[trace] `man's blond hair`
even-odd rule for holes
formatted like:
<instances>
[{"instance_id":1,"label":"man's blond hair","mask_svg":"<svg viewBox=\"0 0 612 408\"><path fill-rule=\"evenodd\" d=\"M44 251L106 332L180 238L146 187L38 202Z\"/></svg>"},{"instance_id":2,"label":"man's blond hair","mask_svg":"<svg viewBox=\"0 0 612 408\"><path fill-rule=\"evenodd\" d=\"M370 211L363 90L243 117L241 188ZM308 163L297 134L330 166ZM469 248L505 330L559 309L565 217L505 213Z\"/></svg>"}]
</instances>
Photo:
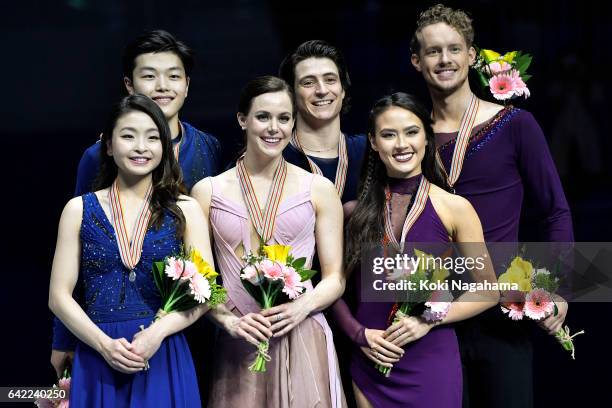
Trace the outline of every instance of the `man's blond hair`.
<instances>
[{"instance_id":1,"label":"man's blond hair","mask_svg":"<svg viewBox=\"0 0 612 408\"><path fill-rule=\"evenodd\" d=\"M459 9L453 9L442 4L437 4L424 11L420 14L416 24L416 28L410 44L412 52L418 54L420 50L420 44L418 36L426 26L442 22L450 26L462 35L468 47L471 47L474 39L474 30L472 24L472 20L467 13Z\"/></svg>"}]
</instances>

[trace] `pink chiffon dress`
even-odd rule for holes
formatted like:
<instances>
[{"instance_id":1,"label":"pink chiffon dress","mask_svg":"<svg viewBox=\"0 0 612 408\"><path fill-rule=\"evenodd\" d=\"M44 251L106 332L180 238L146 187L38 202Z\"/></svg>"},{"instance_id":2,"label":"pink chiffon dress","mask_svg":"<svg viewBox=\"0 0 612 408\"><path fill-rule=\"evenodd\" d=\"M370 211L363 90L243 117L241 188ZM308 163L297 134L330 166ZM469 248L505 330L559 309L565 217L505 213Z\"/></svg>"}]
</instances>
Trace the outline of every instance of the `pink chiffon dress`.
<instances>
[{"instance_id":1,"label":"pink chiffon dress","mask_svg":"<svg viewBox=\"0 0 612 408\"><path fill-rule=\"evenodd\" d=\"M225 330L219 330L215 345L214 371L209 405L213 407L264 407L268 408L311 407L347 407L340 379L332 332L323 314L316 311L287 334L279 338L271 338L268 352L271 358L264 373L252 373L248 368L256 357L256 347L241 338L233 338ZM236 254L236 249L242 245L245 253L258 248L250 242L251 223L245 205L221 196L218 180L212 178L212 192L210 216L214 239L214 248L219 270L228 293L227 307L237 316L260 311L260 307L244 288L239 276L244 263ZM272 243L290 245L294 257L307 257L307 266L311 265L315 247L315 213L311 198L312 173L300 177L300 192L283 200L278 209ZM312 284L308 281L307 290L312 290Z\"/></svg>"}]
</instances>

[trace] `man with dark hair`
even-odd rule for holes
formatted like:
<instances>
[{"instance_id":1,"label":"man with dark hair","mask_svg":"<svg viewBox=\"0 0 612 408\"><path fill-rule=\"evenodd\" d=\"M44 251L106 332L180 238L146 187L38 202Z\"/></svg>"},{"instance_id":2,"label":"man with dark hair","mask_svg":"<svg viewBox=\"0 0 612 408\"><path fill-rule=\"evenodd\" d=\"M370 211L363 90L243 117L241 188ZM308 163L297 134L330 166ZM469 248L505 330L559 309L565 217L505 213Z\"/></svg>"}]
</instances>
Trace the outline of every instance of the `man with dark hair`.
<instances>
[{"instance_id":1,"label":"man with dark hair","mask_svg":"<svg viewBox=\"0 0 612 408\"><path fill-rule=\"evenodd\" d=\"M160 106L168 121L180 165L183 171L183 179L188 191L199 180L218 173L220 166L220 145L216 138L195 128L188 123L179 121L179 113L188 94L191 71L193 67L193 53L190 48L167 32L162 30L155 30L143 34L125 48L123 58L124 85L129 94L140 93L150 97ZM75 195L80 195L90 190L98 170L100 150L100 144L97 142L84 152L79 165Z\"/></svg>"},{"instance_id":2,"label":"man with dark hair","mask_svg":"<svg viewBox=\"0 0 612 408\"><path fill-rule=\"evenodd\" d=\"M466 13L437 4L420 14L412 41L411 60L413 65L424 77L432 100L434 127L439 154L449 175L449 183L457 193L468 199L476 210L482 223L486 242L517 242L523 196L529 197L528 207L537 213L541 223L539 229L546 241L571 242L573 238L571 215L562 187L541 128L530 113L510 106L506 107L479 99L472 93L468 80L468 72L477 55L473 45L474 33L471 20ZM527 326L514 324L496 307L476 317L457 325L464 372L464 407L515 407L525 408L533 406L532 363L532 346ZM556 298L560 312L541 321L540 325L551 334L560 328L565 318L568 306L562 298Z\"/></svg>"},{"instance_id":3,"label":"man with dark hair","mask_svg":"<svg viewBox=\"0 0 612 408\"><path fill-rule=\"evenodd\" d=\"M154 30L143 34L125 48L123 58L124 83L128 94L140 93L147 96L157 103L166 117L171 132L174 151L182 170L184 183L188 191L198 181L206 177L216 175L220 169L220 145L216 138L195 128L189 124L179 120L179 113L188 94L190 75L193 65L193 53L190 48L167 32L162 30ZM90 191L97 175L103 151L99 140L85 151L79 163L75 197ZM55 319L51 362L59 376L76 345L76 339L59 320Z\"/></svg>"},{"instance_id":4,"label":"man with dark hair","mask_svg":"<svg viewBox=\"0 0 612 408\"><path fill-rule=\"evenodd\" d=\"M283 156L287 161L308 171L322 175L333 182L344 206L345 214L350 213L356 202L360 173L367 140L365 135L345 135L341 130L340 115L347 112L349 108L349 98L347 94L352 86L343 55L339 49L321 40L311 40L303 43L296 48L294 52L286 56L279 67L279 74L294 90L296 100L297 114L294 132L291 143L284 149ZM352 400L352 387L348 372L349 353L351 342L345 336L337 335L335 340L342 377L344 391L348 400ZM314 257L312 269L320 269L318 258ZM347 308L346 304L341 298L336 307ZM330 320L332 327L336 323Z\"/></svg>"},{"instance_id":5,"label":"man with dark hair","mask_svg":"<svg viewBox=\"0 0 612 408\"><path fill-rule=\"evenodd\" d=\"M333 182L343 203L356 199L359 178L366 140L365 135L348 136L342 133L340 126L340 113L348 110L348 92L351 84L342 53L335 47L323 41L315 40L303 43L282 61L278 74L295 90L297 116L294 134L291 142L284 151L284 156L287 161L314 173L321 174Z\"/></svg>"}]
</instances>

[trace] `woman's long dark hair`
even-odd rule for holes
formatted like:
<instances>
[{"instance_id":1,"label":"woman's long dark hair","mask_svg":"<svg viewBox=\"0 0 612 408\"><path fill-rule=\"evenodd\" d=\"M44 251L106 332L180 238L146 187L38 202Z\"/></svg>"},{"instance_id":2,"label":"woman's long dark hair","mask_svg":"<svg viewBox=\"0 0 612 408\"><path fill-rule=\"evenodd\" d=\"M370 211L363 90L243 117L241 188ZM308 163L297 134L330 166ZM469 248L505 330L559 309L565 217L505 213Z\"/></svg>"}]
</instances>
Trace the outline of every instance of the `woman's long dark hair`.
<instances>
[{"instance_id":1,"label":"woman's long dark hair","mask_svg":"<svg viewBox=\"0 0 612 408\"><path fill-rule=\"evenodd\" d=\"M162 223L165 209L175 217L177 236L182 237L185 227L185 218L181 210L176 203L180 194L186 192L182 182L181 170L174 156L172 146L170 130L166 119L160 108L149 98L140 94L134 94L124 98L117 104L108 121L101 139L100 159L100 167L98 175L94 183L94 191L110 187L117 177L118 169L113 157L107 154L107 146L112 143L112 136L113 130L119 118L129 112L138 111L147 114L153 121L158 129L162 146L162 158L160 164L153 170L152 175L153 190L150 203L150 207L152 214L149 225L159 229Z\"/></svg>"},{"instance_id":2,"label":"woman's long dark hair","mask_svg":"<svg viewBox=\"0 0 612 408\"><path fill-rule=\"evenodd\" d=\"M358 192L358 202L350 218L345 231L345 263L349 272L360 262L362 251L373 245L379 245L384 235L384 225L385 187L387 183L387 173L386 168L378 153L372 149L371 145L368 140L364 161L361 172L361 177ZM429 181L445 190L449 190L446 172L441 168L436 159L436 147L431 118L422 104L414 96L400 92L383 97L375 102L368 119L368 138L375 138L376 118L391 107L398 107L410 111L420 119L424 127L427 143L421 166L422 173Z\"/></svg>"}]
</instances>

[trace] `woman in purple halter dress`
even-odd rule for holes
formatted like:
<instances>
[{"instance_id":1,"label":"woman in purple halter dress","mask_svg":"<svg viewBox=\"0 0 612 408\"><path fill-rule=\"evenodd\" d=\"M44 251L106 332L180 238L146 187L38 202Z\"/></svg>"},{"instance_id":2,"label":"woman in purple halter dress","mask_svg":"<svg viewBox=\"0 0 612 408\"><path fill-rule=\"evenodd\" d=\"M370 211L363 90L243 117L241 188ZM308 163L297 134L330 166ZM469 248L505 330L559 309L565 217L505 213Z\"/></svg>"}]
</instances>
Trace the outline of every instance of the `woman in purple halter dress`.
<instances>
[{"instance_id":1,"label":"woman in purple halter dress","mask_svg":"<svg viewBox=\"0 0 612 408\"><path fill-rule=\"evenodd\" d=\"M267 76L255 79L246 86L240 98L238 120L246 134L247 148L235 167L216 177L202 180L191 191L210 219L216 256L224 285L228 291L229 303L214 310L214 319L222 328L218 334L215 349L214 373L209 405L216 407L335 407L345 407L346 403L341 385L331 330L321 311L341 296L345 282L342 270L342 208L334 186L324 177L312 174L285 162L282 152L289 142L294 119L294 107L291 88L281 79ZM291 245L292 255L307 258L307 267L311 264L316 245L321 263L321 280L314 288L308 281L306 292L293 301L263 311L242 285L239 272L244 265L243 255L258 249L260 239L269 244ZM271 358L265 372L250 372L249 367L255 358L258 342L270 340L268 353ZM257 200L256 206L246 207L246 196ZM273 224L271 232L254 227ZM253 209L261 207L263 218ZM287 178L278 175L285 172Z\"/></svg>"},{"instance_id":2,"label":"woman in purple halter dress","mask_svg":"<svg viewBox=\"0 0 612 408\"><path fill-rule=\"evenodd\" d=\"M361 407L437 407L452 408L461 406L462 374L457 340L451 323L471 317L496 304L499 293L482 291L462 295L458 300L474 297L480 301L454 301L444 319L430 323L419 317L405 317L390 327L388 321L394 302L361 302L361 286L371 272L360 270L359 263L369 246L382 244L383 239L406 242L405 254L412 256L412 248L421 249L419 243L439 243L441 248L451 241L483 243L483 235L479 220L472 207L466 200L445 191L446 179L435 160L435 145L429 117L424 108L411 96L401 92L385 97L376 102L370 115L368 157L362 177L358 202L351 215L346 230L346 262L348 270L352 270L350 287L356 291L356 305L351 310L342 299L333 306L333 314L342 329L353 341L351 372L357 405ZM473 272L475 280L495 282L495 276L491 267L489 263L481 271ZM471 257L487 253L483 245L471 245L462 255ZM389 238L383 227L388 214L394 237ZM393 368L388 378L377 370L376 364ZM417 218L411 225L408 220Z\"/></svg>"}]
</instances>

